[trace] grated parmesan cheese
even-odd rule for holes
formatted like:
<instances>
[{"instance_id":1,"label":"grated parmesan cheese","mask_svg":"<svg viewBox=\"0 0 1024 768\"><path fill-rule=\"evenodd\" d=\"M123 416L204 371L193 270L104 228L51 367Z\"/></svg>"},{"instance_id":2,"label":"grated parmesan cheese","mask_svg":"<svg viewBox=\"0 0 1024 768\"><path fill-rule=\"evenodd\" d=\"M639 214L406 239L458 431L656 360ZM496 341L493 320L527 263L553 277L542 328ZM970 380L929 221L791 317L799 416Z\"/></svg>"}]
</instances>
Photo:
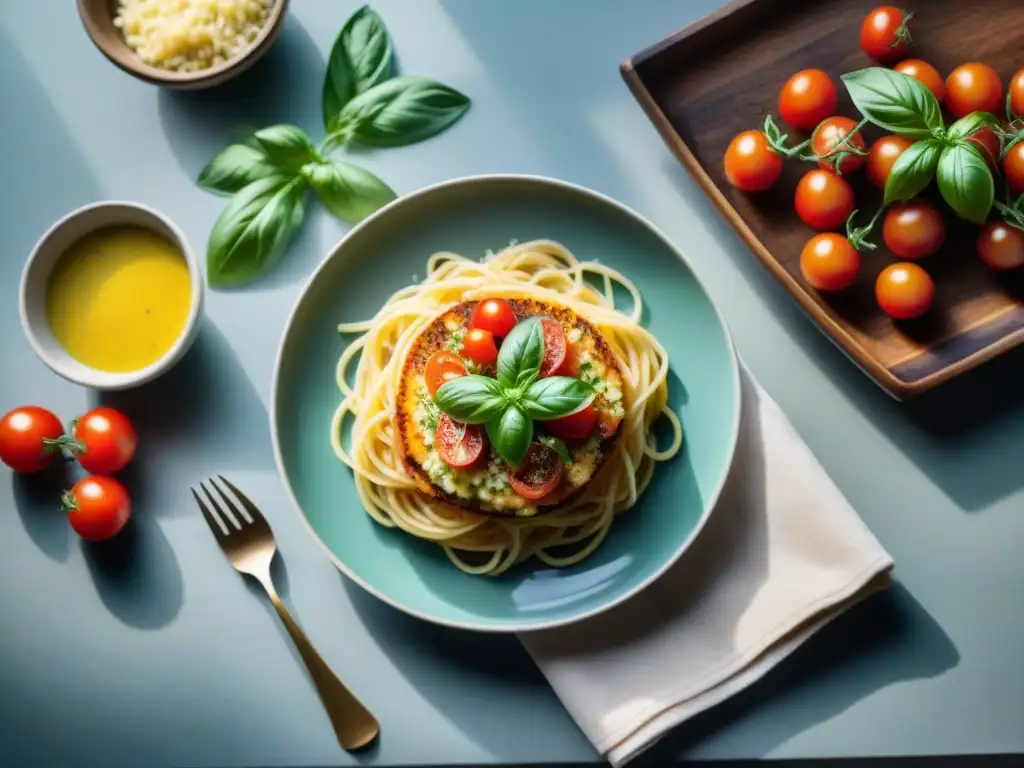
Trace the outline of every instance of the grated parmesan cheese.
<instances>
[{"instance_id":1,"label":"grated parmesan cheese","mask_svg":"<svg viewBox=\"0 0 1024 768\"><path fill-rule=\"evenodd\" d=\"M218 65L239 55L252 45L267 21L273 0L120 0L114 23L122 32L126 43L147 65L180 72L199 71Z\"/></svg>"}]
</instances>

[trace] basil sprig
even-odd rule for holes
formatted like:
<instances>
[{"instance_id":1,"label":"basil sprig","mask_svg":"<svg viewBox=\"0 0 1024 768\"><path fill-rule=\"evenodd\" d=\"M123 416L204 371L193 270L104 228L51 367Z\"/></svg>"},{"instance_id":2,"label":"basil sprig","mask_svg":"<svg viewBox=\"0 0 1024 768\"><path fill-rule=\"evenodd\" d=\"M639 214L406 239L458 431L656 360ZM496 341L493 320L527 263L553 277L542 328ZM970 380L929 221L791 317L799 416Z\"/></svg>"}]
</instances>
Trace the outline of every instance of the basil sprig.
<instances>
[{"instance_id":1,"label":"basil sprig","mask_svg":"<svg viewBox=\"0 0 1024 768\"><path fill-rule=\"evenodd\" d=\"M322 114L327 136L318 146L303 129L285 123L264 128L219 152L199 173L198 185L213 192L234 196L214 226L207 248L207 272L210 285L241 285L277 261L299 228L305 213L304 203L309 187L333 215L348 223L357 223L396 198L395 192L371 171L331 155L335 147L353 140L372 146L397 146L420 141L441 132L458 120L469 106L469 99L452 88L423 77L393 77L394 55L388 31L378 14L365 5L348 19L337 36L331 52L322 89Z\"/></svg>"},{"instance_id":2,"label":"basil sprig","mask_svg":"<svg viewBox=\"0 0 1024 768\"><path fill-rule=\"evenodd\" d=\"M532 317L517 324L502 343L497 360L497 378L478 375L469 375L452 379L440 387L433 398L438 407L456 421L472 424L484 424L490 441L499 455L514 467L522 462L533 438L533 419L545 420L563 417L586 407L594 398L595 388L580 379L569 377L538 378L544 356L543 330L540 317Z\"/></svg>"},{"instance_id":3,"label":"basil sprig","mask_svg":"<svg viewBox=\"0 0 1024 768\"><path fill-rule=\"evenodd\" d=\"M977 144L970 140L976 132L988 126L998 126L998 119L989 113L977 112L967 115L946 129L938 102L928 88L914 78L885 68L873 67L843 75L842 79L854 103L867 120L890 132L918 140L900 155L890 172L885 188L883 206L916 197L934 178L943 198L958 216L976 224L984 223L993 207L995 185L991 171Z\"/></svg>"}]
</instances>

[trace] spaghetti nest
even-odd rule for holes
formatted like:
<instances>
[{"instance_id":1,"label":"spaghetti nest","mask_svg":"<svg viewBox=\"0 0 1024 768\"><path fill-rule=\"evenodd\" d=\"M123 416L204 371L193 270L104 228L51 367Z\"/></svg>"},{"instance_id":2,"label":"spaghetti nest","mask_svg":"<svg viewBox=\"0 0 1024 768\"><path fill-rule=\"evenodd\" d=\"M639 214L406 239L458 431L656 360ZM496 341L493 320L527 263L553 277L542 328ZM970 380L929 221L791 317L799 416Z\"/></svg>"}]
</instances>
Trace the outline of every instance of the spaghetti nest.
<instances>
[{"instance_id":1,"label":"spaghetti nest","mask_svg":"<svg viewBox=\"0 0 1024 768\"><path fill-rule=\"evenodd\" d=\"M535 241L509 247L479 262L445 251L428 259L426 280L395 292L371 320L338 325L341 334L357 334L337 363L337 381L343 397L331 424L331 443L337 455L353 471L358 492L368 514L379 523L440 544L456 566L469 573L496 575L533 556L552 566L566 566L583 560L602 543L617 514L632 507L651 480L656 463L672 458L682 447L682 429L677 415L667 407L668 356L658 340L640 325L643 304L636 286L620 272L595 262L579 262L567 248L553 241ZM607 340L623 378L625 410L615 448L597 475L571 503L550 512L520 519L477 513L442 502L419 490L404 465L398 448L395 423L396 403L404 362L419 334L441 313L458 303L494 297L535 299L565 306L597 328ZM651 427L662 416L673 433L670 445L659 451ZM633 298L628 312L616 308L616 284ZM342 444L343 425L352 418L349 447ZM350 367L358 362L353 384L349 383Z\"/></svg>"}]
</instances>

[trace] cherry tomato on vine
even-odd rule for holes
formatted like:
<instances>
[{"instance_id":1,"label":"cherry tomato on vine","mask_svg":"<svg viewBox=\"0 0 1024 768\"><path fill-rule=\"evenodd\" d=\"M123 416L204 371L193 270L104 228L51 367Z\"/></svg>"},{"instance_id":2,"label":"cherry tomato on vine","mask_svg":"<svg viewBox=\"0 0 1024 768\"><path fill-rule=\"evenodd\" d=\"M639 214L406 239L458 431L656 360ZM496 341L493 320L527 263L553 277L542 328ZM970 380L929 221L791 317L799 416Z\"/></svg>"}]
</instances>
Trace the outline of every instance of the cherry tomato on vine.
<instances>
[{"instance_id":1,"label":"cherry tomato on vine","mask_svg":"<svg viewBox=\"0 0 1024 768\"><path fill-rule=\"evenodd\" d=\"M903 259L919 259L932 254L939 249L945 239L946 229L942 216L936 208L926 201L915 199L905 202L892 204L886 212L883 225L883 238L891 253Z\"/></svg>"},{"instance_id":2,"label":"cherry tomato on vine","mask_svg":"<svg viewBox=\"0 0 1024 768\"><path fill-rule=\"evenodd\" d=\"M880 6L871 11L863 21L860 33L861 47L868 56L880 62L889 62L898 60L906 56L912 40L907 25L913 14L905 14L903 10L892 6Z\"/></svg>"},{"instance_id":3,"label":"cherry tomato on vine","mask_svg":"<svg viewBox=\"0 0 1024 768\"><path fill-rule=\"evenodd\" d=\"M469 328L480 328L490 332L494 337L503 338L508 335L518 322L510 304L506 300L492 298L481 301L474 308L471 314L469 324Z\"/></svg>"},{"instance_id":4,"label":"cherry tomato on vine","mask_svg":"<svg viewBox=\"0 0 1024 768\"><path fill-rule=\"evenodd\" d=\"M783 157L773 150L763 132L749 129L737 135L730 143L725 154L724 167L727 178L736 188L749 192L757 192L765 190L773 185L781 173L783 165Z\"/></svg>"},{"instance_id":5,"label":"cherry tomato on vine","mask_svg":"<svg viewBox=\"0 0 1024 768\"><path fill-rule=\"evenodd\" d=\"M131 505L128 493L124 486L114 478L92 475L77 482L71 490L64 493L61 504L67 511L70 525L82 539L92 541L98 541L111 538L123 529L131 514Z\"/></svg>"},{"instance_id":6,"label":"cherry tomato on vine","mask_svg":"<svg viewBox=\"0 0 1024 768\"><path fill-rule=\"evenodd\" d=\"M995 113L1002 109L1004 96L1003 85L997 73L990 66L977 62L971 62L958 67L951 72L946 81L946 94L945 105L951 114L959 118L976 111Z\"/></svg>"},{"instance_id":7,"label":"cherry tomato on vine","mask_svg":"<svg viewBox=\"0 0 1024 768\"><path fill-rule=\"evenodd\" d=\"M810 238L802 250L800 263L802 274L810 285L820 291L827 292L841 291L850 286L855 280L860 267L860 255L845 236L834 233L821 233Z\"/></svg>"},{"instance_id":8,"label":"cherry tomato on vine","mask_svg":"<svg viewBox=\"0 0 1024 768\"><path fill-rule=\"evenodd\" d=\"M460 356L448 350L438 350L431 355L425 366L424 375L428 392L432 398L445 383L453 379L467 375L467 370L465 364Z\"/></svg>"},{"instance_id":9,"label":"cherry tomato on vine","mask_svg":"<svg viewBox=\"0 0 1024 768\"><path fill-rule=\"evenodd\" d=\"M999 139L992 127L988 126L984 126L967 138L968 142L973 144L980 150L982 155L993 172L998 171L998 160L1001 150Z\"/></svg>"},{"instance_id":10,"label":"cherry tomato on vine","mask_svg":"<svg viewBox=\"0 0 1024 768\"><path fill-rule=\"evenodd\" d=\"M48 466L59 452L59 444L55 442L63 435L64 430L58 418L52 412L37 406L26 406L12 410L0 418L0 460L16 472L23 473L37 472Z\"/></svg>"},{"instance_id":11,"label":"cherry tomato on vine","mask_svg":"<svg viewBox=\"0 0 1024 768\"><path fill-rule=\"evenodd\" d=\"M791 76L782 87L778 101L779 111L783 119L794 128L811 131L822 121L834 113L837 105L837 89L832 79L820 69L805 69Z\"/></svg>"},{"instance_id":12,"label":"cherry tomato on vine","mask_svg":"<svg viewBox=\"0 0 1024 768\"><path fill-rule=\"evenodd\" d=\"M468 330L463 340L462 354L480 366L489 366L495 363L498 355L498 351L493 334L486 330L477 328Z\"/></svg>"},{"instance_id":13,"label":"cherry tomato on vine","mask_svg":"<svg viewBox=\"0 0 1024 768\"><path fill-rule=\"evenodd\" d=\"M116 473L125 467L134 456L137 445L136 431L126 415L114 408L106 407L98 407L82 415L76 422L73 429L73 436L77 443L72 449L81 466L88 472L93 474L108 475Z\"/></svg>"},{"instance_id":14,"label":"cherry tomato on vine","mask_svg":"<svg viewBox=\"0 0 1024 768\"><path fill-rule=\"evenodd\" d=\"M901 154L913 143L909 140L899 135L889 135L881 138L874 142L869 152L866 167L866 173L869 180L874 186L880 189L884 189L887 180L893 166Z\"/></svg>"},{"instance_id":15,"label":"cherry tomato on vine","mask_svg":"<svg viewBox=\"0 0 1024 768\"><path fill-rule=\"evenodd\" d=\"M1002 271L1016 269L1024 266L1024 231L1003 222L992 221L985 224L978 237L976 243L979 255L986 264L993 269Z\"/></svg>"},{"instance_id":16,"label":"cherry tomato on vine","mask_svg":"<svg viewBox=\"0 0 1024 768\"><path fill-rule=\"evenodd\" d=\"M1010 81L1008 88L1010 96L1010 111L1013 116L1020 117L1024 117L1024 67L1014 74Z\"/></svg>"},{"instance_id":17,"label":"cherry tomato on vine","mask_svg":"<svg viewBox=\"0 0 1024 768\"><path fill-rule=\"evenodd\" d=\"M794 203L797 214L807 225L820 230L829 230L841 227L854 210L855 200L853 189L847 181L830 170L814 169L809 171L801 178L796 190Z\"/></svg>"},{"instance_id":18,"label":"cherry tomato on vine","mask_svg":"<svg viewBox=\"0 0 1024 768\"><path fill-rule=\"evenodd\" d=\"M1017 195L1024 194L1024 140L1012 146L1007 153L1003 160L1003 171L1007 182L1012 192Z\"/></svg>"},{"instance_id":19,"label":"cherry tomato on vine","mask_svg":"<svg viewBox=\"0 0 1024 768\"><path fill-rule=\"evenodd\" d=\"M901 262L886 267L879 275L876 282L876 298L881 308L894 319L907 320L916 318L924 314L930 307L934 298L935 289L933 281L926 271L916 264Z\"/></svg>"},{"instance_id":20,"label":"cherry tomato on vine","mask_svg":"<svg viewBox=\"0 0 1024 768\"><path fill-rule=\"evenodd\" d=\"M815 154L820 157L832 158L844 150L852 148L862 153L865 149L865 141L859 132L851 138L847 138L857 125L854 120L840 116L833 116L820 123L814 133L811 146ZM866 155L847 153L838 163L839 173L846 174L855 171L865 163ZM819 161L819 167L827 170L834 168L833 163L828 160Z\"/></svg>"},{"instance_id":21,"label":"cherry tomato on vine","mask_svg":"<svg viewBox=\"0 0 1024 768\"><path fill-rule=\"evenodd\" d=\"M900 72L918 80L932 92L941 105L945 96L945 83L938 71L930 64L920 59L907 59L893 66L894 71Z\"/></svg>"}]
</instances>

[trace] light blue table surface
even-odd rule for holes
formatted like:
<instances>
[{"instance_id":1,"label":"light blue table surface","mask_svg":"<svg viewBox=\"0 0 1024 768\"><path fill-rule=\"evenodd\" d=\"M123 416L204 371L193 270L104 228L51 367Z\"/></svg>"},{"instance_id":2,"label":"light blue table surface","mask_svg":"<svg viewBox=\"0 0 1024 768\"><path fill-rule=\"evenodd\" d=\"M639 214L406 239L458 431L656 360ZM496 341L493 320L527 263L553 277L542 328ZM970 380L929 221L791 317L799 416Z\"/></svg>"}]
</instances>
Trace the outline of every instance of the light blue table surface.
<instances>
[{"instance_id":1,"label":"light blue table surface","mask_svg":"<svg viewBox=\"0 0 1024 768\"><path fill-rule=\"evenodd\" d=\"M404 71L435 76L473 96L473 109L453 130L425 144L364 155L366 163L401 194L467 173L516 172L557 176L607 193L648 216L686 252L724 310L742 355L897 562L898 587L844 617L755 690L689 726L658 754L711 758L930 754L1024 750L1024 557L1022 356L1014 354L920 401L900 406L876 388L817 332L759 266L668 152L618 77L619 61L721 4L716 0L378 0ZM327 766L356 762L339 750L319 702L267 601L230 570L187 494L187 484L212 471L225 471L269 512L287 568L282 590L317 647L384 723L382 741L361 762L380 765L589 761L598 759L514 638L461 634L408 619L347 584L308 535L290 506L273 466L267 413L274 356L282 327L304 280L346 229L317 210L282 268L238 293L209 293L207 322L194 350L173 373L142 390L106 398L137 419L143 447L129 480L136 502L135 524L113 548L84 548L55 509L53 495L0 471L0 762L11 766ZM223 203L192 182L203 163L241 127L288 121L317 131L324 56L357 0L296 0L282 37L266 59L239 82L208 92L175 95L140 83L111 66L89 43L70 0L6 0L0 4L0 287L0 410L35 401L70 419L98 397L58 378L36 360L18 326L17 283L26 254L47 226L70 209L101 198L137 199L170 214L200 251Z\"/></svg>"}]
</instances>

